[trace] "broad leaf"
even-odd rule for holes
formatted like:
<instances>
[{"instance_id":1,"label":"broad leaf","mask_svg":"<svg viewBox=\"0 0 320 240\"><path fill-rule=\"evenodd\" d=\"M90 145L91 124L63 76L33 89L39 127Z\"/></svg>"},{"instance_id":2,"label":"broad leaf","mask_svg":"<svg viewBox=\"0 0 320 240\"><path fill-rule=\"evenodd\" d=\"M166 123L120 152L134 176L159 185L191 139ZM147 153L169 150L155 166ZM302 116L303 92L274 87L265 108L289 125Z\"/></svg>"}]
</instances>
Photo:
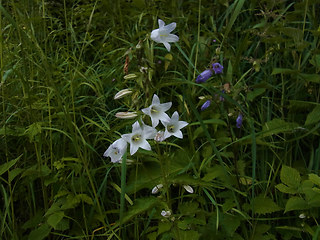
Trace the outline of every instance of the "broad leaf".
<instances>
[{"instance_id":1,"label":"broad leaf","mask_svg":"<svg viewBox=\"0 0 320 240\"><path fill-rule=\"evenodd\" d=\"M309 113L305 122L305 125L309 125L317 123L319 123L320 119L320 105L318 105L313 109L314 110Z\"/></svg>"},{"instance_id":2,"label":"broad leaf","mask_svg":"<svg viewBox=\"0 0 320 240\"><path fill-rule=\"evenodd\" d=\"M283 183L289 187L291 187L295 189L298 189L301 183L301 178L299 173L296 169L283 165L280 174L280 178L282 182Z\"/></svg>"},{"instance_id":3,"label":"broad leaf","mask_svg":"<svg viewBox=\"0 0 320 240\"><path fill-rule=\"evenodd\" d=\"M282 210L281 209L271 198L265 197L255 197L253 201L253 209L254 213L259 214L263 214L272 213L278 211Z\"/></svg>"},{"instance_id":4,"label":"broad leaf","mask_svg":"<svg viewBox=\"0 0 320 240\"><path fill-rule=\"evenodd\" d=\"M297 197L291 197L287 202L285 208L285 213L289 211L298 210L303 210L308 208L308 204L303 198Z\"/></svg>"}]
</instances>

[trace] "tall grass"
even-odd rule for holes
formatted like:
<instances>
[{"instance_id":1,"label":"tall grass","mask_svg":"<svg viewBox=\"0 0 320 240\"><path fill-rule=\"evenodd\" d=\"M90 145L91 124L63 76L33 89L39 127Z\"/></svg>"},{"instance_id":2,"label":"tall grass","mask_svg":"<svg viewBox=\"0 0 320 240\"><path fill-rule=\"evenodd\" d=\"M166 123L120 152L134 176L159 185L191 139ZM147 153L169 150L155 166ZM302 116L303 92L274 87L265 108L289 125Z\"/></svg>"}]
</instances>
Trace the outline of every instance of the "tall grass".
<instances>
[{"instance_id":1,"label":"tall grass","mask_svg":"<svg viewBox=\"0 0 320 240\"><path fill-rule=\"evenodd\" d=\"M319 3L315 1L196 1L121 1L87 1L12 0L0 2L0 84L1 90L0 161L0 239L289 239L320 239L318 221L320 201L319 89L320 54L319 49ZM103 152L120 136L131 131L131 126L137 119L122 120L115 117L116 112L137 111L147 125L150 120L138 111L150 105L153 94L157 94L162 102L173 102L170 114L177 110L182 120L190 124L182 129L183 139L171 139L161 143L151 142L152 151L139 150L135 155L126 155L121 163L111 163L109 158L103 158ZM178 27L173 32L179 36L179 42L172 44L170 53L160 44L150 40L150 32L158 27L158 17L167 23L176 22ZM204 83L197 84L195 78L215 61L224 65L223 74L216 74ZM131 95L118 100L113 99L114 94L125 88L133 89ZM151 188L161 183L165 186L157 195L151 195ZM235 127L238 114L244 115L241 128ZM200 111L202 104L209 99L213 100L208 109ZM162 217L161 210L171 210L171 217ZM191 186L195 192L189 194L183 186Z\"/></svg>"}]
</instances>

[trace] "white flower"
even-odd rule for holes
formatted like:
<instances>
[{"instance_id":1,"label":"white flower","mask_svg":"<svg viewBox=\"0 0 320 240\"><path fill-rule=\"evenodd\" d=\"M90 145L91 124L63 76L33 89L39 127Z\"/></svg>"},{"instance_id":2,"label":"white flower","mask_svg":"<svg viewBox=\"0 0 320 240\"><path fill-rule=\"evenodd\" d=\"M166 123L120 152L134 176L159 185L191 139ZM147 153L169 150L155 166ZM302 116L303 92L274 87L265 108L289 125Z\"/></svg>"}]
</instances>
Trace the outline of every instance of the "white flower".
<instances>
[{"instance_id":1,"label":"white flower","mask_svg":"<svg viewBox=\"0 0 320 240\"><path fill-rule=\"evenodd\" d=\"M125 152L127 148L127 143L124 139L120 138L111 144L108 149L104 152L103 156L105 157L109 157L111 158L111 162L115 163L121 161L122 157Z\"/></svg>"},{"instance_id":2,"label":"white flower","mask_svg":"<svg viewBox=\"0 0 320 240\"><path fill-rule=\"evenodd\" d=\"M169 121L163 121L164 127L165 125L165 130L164 137L165 139L173 135L174 136L178 138L183 138L182 132L179 130L188 125L188 123L184 121L179 121L179 115L177 111L175 111Z\"/></svg>"},{"instance_id":3,"label":"white flower","mask_svg":"<svg viewBox=\"0 0 320 240\"><path fill-rule=\"evenodd\" d=\"M169 209L168 211L162 210L161 214L162 216L167 218L171 216L171 212Z\"/></svg>"},{"instance_id":4,"label":"white flower","mask_svg":"<svg viewBox=\"0 0 320 240\"><path fill-rule=\"evenodd\" d=\"M123 119L131 119L137 117L137 113L135 112L118 112L114 115L118 118Z\"/></svg>"},{"instance_id":5,"label":"white flower","mask_svg":"<svg viewBox=\"0 0 320 240\"><path fill-rule=\"evenodd\" d=\"M178 35L170 34L176 27L176 23L174 22L169 24L165 26L164 20L158 19L159 28L152 31L151 34L151 39L159 43L163 43L168 51L170 52L170 50L171 46L170 46L169 42L177 42L179 39Z\"/></svg>"},{"instance_id":6,"label":"white flower","mask_svg":"<svg viewBox=\"0 0 320 240\"><path fill-rule=\"evenodd\" d=\"M159 192L162 187L163 189L163 184L159 184L155 186L152 190L152 194L155 194Z\"/></svg>"},{"instance_id":7,"label":"white flower","mask_svg":"<svg viewBox=\"0 0 320 240\"><path fill-rule=\"evenodd\" d=\"M194 192L193 188L189 185L183 185L184 189L188 192L192 194Z\"/></svg>"},{"instance_id":8,"label":"white flower","mask_svg":"<svg viewBox=\"0 0 320 240\"><path fill-rule=\"evenodd\" d=\"M142 148L146 150L151 150L151 146L150 145L146 140L147 139L152 139L155 137L156 133L156 129L153 128L144 124L140 125L138 121L136 121L132 126L132 133L122 135L122 137L126 142L130 143L130 154L132 155L140 148Z\"/></svg>"},{"instance_id":9,"label":"white flower","mask_svg":"<svg viewBox=\"0 0 320 240\"><path fill-rule=\"evenodd\" d=\"M142 112L145 114L151 116L152 126L155 127L159 124L159 120L164 121L168 121L170 120L169 116L164 112L168 110L169 110L172 105L172 102L169 102L160 104L160 102L159 97L155 94L153 95L152 104L147 108L142 109Z\"/></svg>"}]
</instances>

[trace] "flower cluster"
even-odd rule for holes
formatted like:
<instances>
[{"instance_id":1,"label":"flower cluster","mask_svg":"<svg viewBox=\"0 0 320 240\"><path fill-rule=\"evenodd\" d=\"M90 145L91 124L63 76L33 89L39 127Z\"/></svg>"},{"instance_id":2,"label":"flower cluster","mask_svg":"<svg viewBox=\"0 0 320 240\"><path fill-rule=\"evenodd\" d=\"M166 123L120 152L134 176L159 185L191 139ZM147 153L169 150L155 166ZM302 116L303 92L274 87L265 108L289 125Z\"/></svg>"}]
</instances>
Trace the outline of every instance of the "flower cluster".
<instances>
[{"instance_id":1,"label":"flower cluster","mask_svg":"<svg viewBox=\"0 0 320 240\"><path fill-rule=\"evenodd\" d=\"M154 94L151 105L147 108L140 110L147 115L151 117L152 127L147 125L142 121L141 122L137 121L132 125L132 133L122 135L121 138L112 143L102 156L106 157L110 157L113 163L120 162L124 153L126 152L127 148L127 144L130 144L130 155L135 154L138 150L140 148L147 150L151 150L151 146L147 140L153 139L156 141L162 141L172 136L179 138L183 138L183 135L180 129L181 129L189 124L184 121L179 121L179 115L177 111L174 112L171 119L165 112L171 108L173 102L161 103L159 97L155 94ZM157 131L156 128L159 124L160 121L164 127L164 131Z\"/></svg>"}]
</instances>

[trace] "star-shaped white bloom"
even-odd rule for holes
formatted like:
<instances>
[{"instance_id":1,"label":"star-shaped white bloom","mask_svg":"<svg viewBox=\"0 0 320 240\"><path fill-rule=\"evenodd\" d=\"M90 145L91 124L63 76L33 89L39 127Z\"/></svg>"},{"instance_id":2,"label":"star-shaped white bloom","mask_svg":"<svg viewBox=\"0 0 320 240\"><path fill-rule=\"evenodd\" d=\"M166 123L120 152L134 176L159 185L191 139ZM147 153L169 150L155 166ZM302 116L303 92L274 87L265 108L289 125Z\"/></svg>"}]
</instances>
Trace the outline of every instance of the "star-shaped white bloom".
<instances>
[{"instance_id":1,"label":"star-shaped white bloom","mask_svg":"<svg viewBox=\"0 0 320 240\"><path fill-rule=\"evenodd\" d=\"M178 35L170 34L176 27L176 23L174 22L169 24L165 26L164 20L158 19L159 28L152 31L151 34L151 39L159 43L163 43L168 51L170 52L170 50L171 46L170 46L169 42L177 42L179 39Z\"/></svg>"},{"instance_id":2,"label":"star-shaped white bloom","mask_svg":"<svg viewBox=\"0 0 320 240\"><path fill-rule=\"evenodd\" d=\"M122 157L125 152L127 148L127 143L124 139L120 138L111 144L108 149L104 152L103 156L105 157L109 157L111 158L111 162L115 163L121 161Z\"/></svg>"},{"instance_id":3,"label":"star-shaped white bloom","mask_svg":"<svg viewBox=\"0 0 320 240\"><path fill-rule=\"evenodd\" d=\"M140 125L138 121L136 121L132 126L132 132L133 133L121 135L123 139L130 144L130 154L133 155L140 148L142 148L146 150L151 150L150 144L145 140L149 139L153 139L157 133L156 129L153 128L144 124Z\"/></svg>"},{"instance_id":4,"label":"star-shaped white bloom","mask_svg":"<svg viewBox=\"0 0 320 240\"><path fill-rule=\"evenodd\" d=\"M159 97L155 94L153 95L152 104L147 108L142 109L142 112L145 114L150 116L151 118L152 123L152 127L156 127L159 123L159 120L164 121L168 121L170 120L169 116L164 112L168 110L169 110L172 105L172 102L169 102L160 104L160 102Z\"/></svg>"},{"instance_id":5,"label":"star-shaped white bloom","mask_svg":"<svg viewBox=\"0 0 320 240\"><path fill-rule=\"evenodd\" d=\"M165 139L173 135L174 136L178 138L183 138L182 132L179 130L188 125L188 123L184 121L179 121L179 115L177 111L175 111L169 121L163 121L164 127L165 125L165 130L164 137Z\"/></svg>"}]
</instances>

